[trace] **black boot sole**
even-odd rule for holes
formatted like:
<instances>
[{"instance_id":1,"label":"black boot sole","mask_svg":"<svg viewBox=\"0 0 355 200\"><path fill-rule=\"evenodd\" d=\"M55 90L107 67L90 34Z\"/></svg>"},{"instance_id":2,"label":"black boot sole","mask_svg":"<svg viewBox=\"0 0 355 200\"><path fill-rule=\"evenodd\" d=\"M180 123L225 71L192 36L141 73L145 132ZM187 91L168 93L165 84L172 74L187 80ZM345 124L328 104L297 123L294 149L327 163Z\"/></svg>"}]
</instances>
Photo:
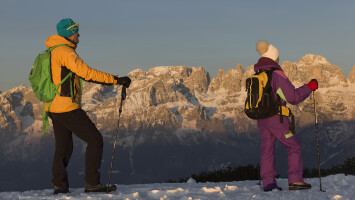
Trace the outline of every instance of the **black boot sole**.
<instances>
[{"instance_id":1,"label":"black boot sole","mask_svg":"<svg viewBox=\"0 0 355 200\"><path fill-rule=\"evenodd\" d=\"M69 193L69 189L57 189L59 190L54 190L53 194L64 194Z\"/></svg>"},{"instance_id":2,"label":"black boot sole","mask_svg":"<svg viewBox=\"0 0 355 200\"><path fill-rule=\"evenodd\" d=\"M111 186L110 185L108 189L107 187L96 189L84 189L86 190L83 192L88 193L94 192L92 193L97 192L112 192L116 191L117 187L114 185Z\"/></svg>"},{"instance_id":3,"label":"black boot sole","mask_svg":"<svg viewBox=\"0 0 355 200\"><path fill-rule=\"evenodd\" d=\"M276 189L276 190L281 191L282 191L282 188L277 186L277 187L272 189L266 190L263 191L265 192L269 192Z\"/></svg>"}]
</instances>

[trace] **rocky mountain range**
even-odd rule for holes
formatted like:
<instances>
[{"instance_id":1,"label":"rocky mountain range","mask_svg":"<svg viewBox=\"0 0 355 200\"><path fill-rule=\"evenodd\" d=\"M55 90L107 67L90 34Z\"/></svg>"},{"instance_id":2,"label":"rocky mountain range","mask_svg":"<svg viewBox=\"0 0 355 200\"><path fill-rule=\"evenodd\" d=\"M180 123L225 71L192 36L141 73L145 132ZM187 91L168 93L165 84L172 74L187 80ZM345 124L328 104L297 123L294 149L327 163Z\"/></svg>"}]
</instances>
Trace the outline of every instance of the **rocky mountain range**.
<instances>
[{"instance_id":1,"label":"rocky mountain range","mask_svg":"<svg viewBox=\"0 0 355 200\"><path fill-rule=\"evenodd\" d=\"M168 66L155 67L147 71L136 69L128 74L132 80L131 86L127 91L127 98L123 107L118 140L118 147L114 165L113 183L139 183L160 182L187 176L205 170L212 170L227 166L235 166L245 164L257 164L259 160L259 149L260 143L256 122L246 117L242 110L246 96L245 89L245 79L254 73L252 65L244 70L241 64L237 66L226 71L219 69L217 76L213 79L202 67ZM7 183L9 189L21 190L45 187L50 187L50 173L54 142L52 130L47 133L47 137L42 137L42 114L43 104L37 100L30 88L23 85L0 93L0 144L1 171L9 171L0 182ZM282 69L297 88L315 77L319 82L320 87L316 92L322 162L322 167L327 168L342 162L346 156L355 156L354 146L355 142L355 67L346 79L340 68L328 62L324 57L310 54L303 57L297 62L283 62ZM107 86L85 83L84 86L82 106L104 136L105 142L104 155L101 170L104 178L110 162L117 121L121 87L117 86ZM296 132L302 144L302 152L305 167L316 168L316 140L314 130L314 112L313 97L309 97L298 106L289 106L296 118ZM75 148L69 168L72 185L82 185L83 180L85 144L75 139ZM277 164L280 174L285 176L287 167L285 150L277 143ZM22 175L19 179L13 178L18 174ZM34 178L38 178L35 184L31 182Z\"/></svg>"}]
</instances>

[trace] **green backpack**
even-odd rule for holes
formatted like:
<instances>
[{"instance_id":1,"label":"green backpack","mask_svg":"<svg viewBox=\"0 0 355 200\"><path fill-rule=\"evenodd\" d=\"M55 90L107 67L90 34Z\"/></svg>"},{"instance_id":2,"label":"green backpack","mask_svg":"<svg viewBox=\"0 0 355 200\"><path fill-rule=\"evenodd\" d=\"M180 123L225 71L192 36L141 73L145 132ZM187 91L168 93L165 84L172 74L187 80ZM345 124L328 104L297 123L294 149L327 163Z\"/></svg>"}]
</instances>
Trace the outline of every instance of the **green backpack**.
<instances>
[{"instance_id":1,"label":"green backpack","mask_svg":"<svg viewBox=\"0 0 355 200\"><path fill-rule=\"evenodd\" d=\"M52 101L56 96L61 94L57 91L61 84L65 81L70 77L71 78L73 74L71 71L57 86L52 82L51 69L51 51L55 48L59 46L69 46L65 44L60 44L47 49L36 57L34 64L29 76L29 80L31 84L34 93L39 100L45 103L51 102L48 107L48 111ZM45 104L43 110L43 134L45 137L45 133L49 128L48 116L45 110Z\"/></svg>"}]
</instances>

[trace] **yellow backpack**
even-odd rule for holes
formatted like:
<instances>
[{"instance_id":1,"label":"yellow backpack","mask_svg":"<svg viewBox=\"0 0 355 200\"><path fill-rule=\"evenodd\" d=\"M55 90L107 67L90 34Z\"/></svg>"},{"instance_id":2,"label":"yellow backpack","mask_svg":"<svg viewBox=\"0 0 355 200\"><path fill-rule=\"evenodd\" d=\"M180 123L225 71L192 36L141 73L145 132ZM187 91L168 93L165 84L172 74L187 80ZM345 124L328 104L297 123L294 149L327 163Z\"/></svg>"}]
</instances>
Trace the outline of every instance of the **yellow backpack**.
<instances>
[{"instance_id":1,"label":"yellow backpack","mask_svg":"<svg viewBox=\"0 0 355 200\"><path fill-rule=\"evenodd\" d=\"M262 119L271 117L279 113L279 103L275 99L272 91L271 82L273 70L274 71L278 69L272 69L270 70L259 70L253 75L246 79L246 85L247 97L245 101L244 111L247 116L252 119Z\"/></svg>"}]
</instances>

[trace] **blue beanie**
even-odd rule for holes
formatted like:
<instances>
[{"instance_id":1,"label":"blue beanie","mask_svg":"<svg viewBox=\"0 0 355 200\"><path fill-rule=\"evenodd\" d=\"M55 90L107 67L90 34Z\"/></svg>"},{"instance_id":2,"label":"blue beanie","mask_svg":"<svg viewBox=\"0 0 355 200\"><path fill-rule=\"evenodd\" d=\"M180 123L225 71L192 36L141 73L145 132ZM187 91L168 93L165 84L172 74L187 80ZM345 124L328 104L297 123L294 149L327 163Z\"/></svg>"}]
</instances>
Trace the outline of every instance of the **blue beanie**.
<instances>
[{"instance_id":1,"label":"blue beanie","mask_svg":"<svg viewBox=\"0 0 355 200\"><path fill-rule=\"evenodd\" d=\"M75 23L74 22L73 20L69 18L65 18L58 22L57 27L56 25L58 35L63 37L67 38L76 33L79 31L79 25Z\"/></svg>"}]
</instances>

